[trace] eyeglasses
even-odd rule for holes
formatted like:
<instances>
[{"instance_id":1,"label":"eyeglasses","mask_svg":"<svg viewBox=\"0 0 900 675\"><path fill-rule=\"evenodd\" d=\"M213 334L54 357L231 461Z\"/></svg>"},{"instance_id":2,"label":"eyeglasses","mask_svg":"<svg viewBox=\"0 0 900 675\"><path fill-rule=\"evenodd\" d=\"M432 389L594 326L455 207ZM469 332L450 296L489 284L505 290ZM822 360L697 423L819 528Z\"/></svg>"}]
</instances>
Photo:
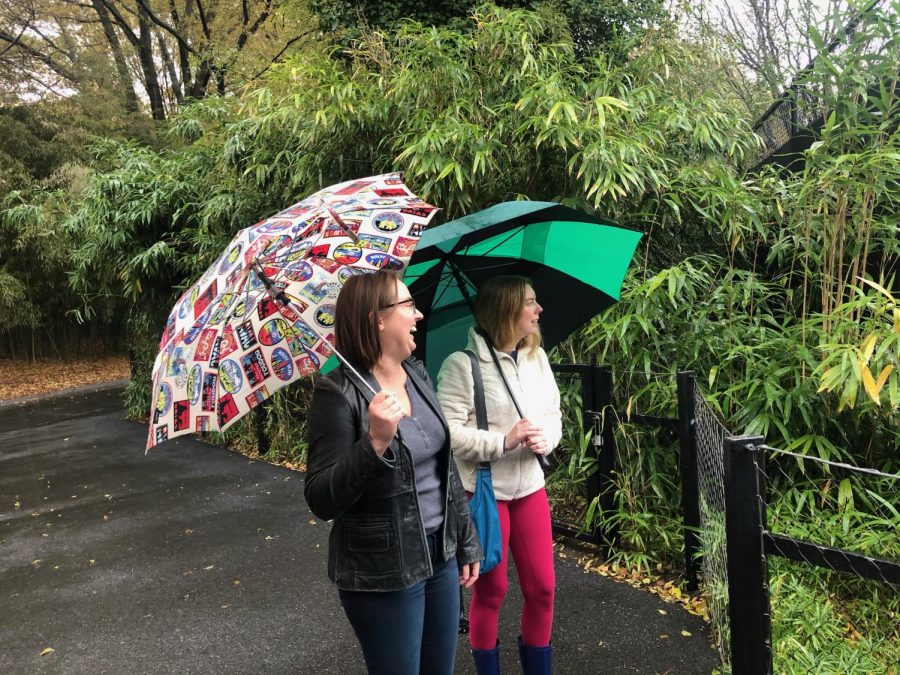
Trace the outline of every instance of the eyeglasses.
<instances>
[{"instance_id":1,"label":"eyeglasses","mask_svg":"<svg viewBox=\"0 0 900 675\"><path fill-rule=\"evenodd\" d=\"M395 302L382 307L381 307L380 311L384 311L393 307L406 304L410 306L413 311L416 311L415 299L411 297L406 299Z\"/></svg>"}]
</instances>

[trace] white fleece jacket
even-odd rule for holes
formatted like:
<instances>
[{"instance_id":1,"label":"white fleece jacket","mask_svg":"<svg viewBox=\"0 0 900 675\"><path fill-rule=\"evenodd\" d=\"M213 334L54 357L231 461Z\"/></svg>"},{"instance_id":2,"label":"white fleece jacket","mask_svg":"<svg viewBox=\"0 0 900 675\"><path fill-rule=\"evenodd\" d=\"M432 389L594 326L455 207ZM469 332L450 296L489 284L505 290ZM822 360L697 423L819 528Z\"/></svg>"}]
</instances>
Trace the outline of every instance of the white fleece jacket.
<instances>
[{"instance_id":1,"label":"white fleece jacket","mask_svg":"<svg viewBox=\"0 0 900 675\"><path fill-rule=\"evenodd\" d=\"M481 365L489 430L479 430L476 423L473 382L469 357L462 351L451 354L444 362L437 377L437 394L449 426L452 451L465 489L471 493L474 489L476 464L483 461L491 461L493 486L497 500L508 500L522 498L544 487L543 473L534 454L522 445L503 453L504 436L519 418L515 408L483 338L470 329L467 348L475 353ZM532 353L526 348L518 353L518 362L505 352L497 351L501 366L526 418L543 429L549 448L556 448L561 438L561 420L559 391L544 349L539 349Z\"/></svg>"}]
</instances>

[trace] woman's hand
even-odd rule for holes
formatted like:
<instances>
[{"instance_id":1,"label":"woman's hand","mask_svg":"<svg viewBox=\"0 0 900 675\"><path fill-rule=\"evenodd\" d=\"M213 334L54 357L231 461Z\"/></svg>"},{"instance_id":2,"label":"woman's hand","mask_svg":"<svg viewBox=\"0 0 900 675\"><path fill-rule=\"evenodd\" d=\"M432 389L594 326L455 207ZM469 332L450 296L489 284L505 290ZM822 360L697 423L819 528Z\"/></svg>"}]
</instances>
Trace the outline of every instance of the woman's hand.
<instances>
[{"instance_id":1,"label":"woman's hand","mask_svg":"<svg viewBox=\"0 0 900 675\"><path fill-rule=\"evenodd\" d=\"M542 432L539 432L528 437L525 442L526 447L535 454L540 455L545 455L549 453L551 449L546 438Z\"/></svg>"},{"instance_id":2,"label":"woman's hand","mask_svg":"<svg viewBox=\"0 0 900 675\"><path fill-rule=\"evenodd\" d=\"M536 434L540 434L542 430L527 419L524 418L517 421L504 437L504 452L514 449L524 442L531 436Z\"/></svg>"},{"instance_id":3,"label":"woman's hand","mask_svg":"<svg viewBox=\"0 0 900 675\"><path fill-rule=\"evenodd\" d=\"M464 564L460 571L460 585L466 588L471 588L477 580L479 576L480 562L475 562L470 564Z\"/></svg>"},{"instance_id":4,"label":"woman's hand","mask_svg":"<svg viewBox=\"0 0 900 675\"><path fill-rule=\"evenodd\" d=\"M382 456L396 434L399 421L404 415L403 409L393 395L389 395L382 391L375 395L368 407L369 419L369 437L373 447L378 455Z\"/></svg>"}]
</instances>

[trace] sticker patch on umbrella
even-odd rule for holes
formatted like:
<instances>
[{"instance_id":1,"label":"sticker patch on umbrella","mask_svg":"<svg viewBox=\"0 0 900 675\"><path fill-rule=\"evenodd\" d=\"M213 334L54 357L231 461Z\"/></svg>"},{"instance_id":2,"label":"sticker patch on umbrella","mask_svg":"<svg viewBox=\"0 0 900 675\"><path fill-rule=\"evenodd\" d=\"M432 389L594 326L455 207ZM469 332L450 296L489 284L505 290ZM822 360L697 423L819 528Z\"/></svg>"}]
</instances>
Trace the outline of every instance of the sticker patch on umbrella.
<instances>
[{"instance_id":1,"label":"sticker patch on umbrella","mask_svg":"<svg viewBox=\"0 0 900 675\"><path fill-rule=\"evenodd\" d=\"M236 361L230 359L222 362L219 369L219 375L220 381L224 390L229 393L235 393L243 386L243 377L240 367Z\"/></svg>"},{"instance_id":2,"label":"sticker patch on umbrella","mask_svg":"<svg viewBox=\"0 0 900 675\"><path fill-rule=\"evenodd\" d=\"M268 346L272 346L281 342L285 337L288 326L284 319L277 318L268 322L261 327L259 331L259 339L262 344Z\"/></svg>"},{"instance_id":3,"label":"sticker patch on umbrella","mask_svg":"<svg viewBox=\"0 0 900 675\"><path fill-rule=\"evenodd\" d=\"M380 231L391 233L395 232L401 229L405 222L403 217L400 213L394 212L386 212L380 214L373 219L373 226Z\"/></svg>"},{"instance_id":4,"label":"sticker patch on umbrella","mask_svg":"<svg viewBox=\"0 0 900 675\"><path fill-rule=\"evenodd\" d=\"M399 270L403 268L403 264L402 261L390 255L382 253L371 253L366 256L366 261L368 262L374 267L378 269L384 269Z\"/></svg>"},{"instance_id":5,"label":"sticker patch on umbrella","mask_svg":"<svg viewBox=\"0 0 900 675\"><path fill-rule=\"evenodd\" d=\"M318 325L325 328L329 328L333 326L335 321L335 306L329 304L327 305L323 305L318 308L315 313L315 320Z\"/></svg>"},{"instance_id":6,"label":"sticker patch on umbrella","mask_svg":"<svg viewBox=\"0 0 900 675\"><path fill-rule=\"evenodd\" d=\"M271 356L272 368L275 374L280 380L285 381L290 380L293 375L294 370L293 363L291 356L284 348L279 347L274 349Z\"/></svg>"},{"instance_id":7,"label":"sticker patch on umbrella","mask_svg":"<svg viewBox=\"0 0 900 675\"><path fill-rule=\"evenodd\" d=\"M362 249L358 246L351 243L344 243L337 246L334 251L334 260L339 263L346 265L352 264L358 261L362 255Z\"/></svg>"},{"instance_id":8,"label":"sticker patch on umbrella","mask_svg":"<svg viewBox=\"0 0 900 675\"><path fill-rule=\"evenodd\" d=\"M269 375L269 369L261 350L258 348L241 357L241 364L246 375L249 386L254 387L263 382Z\"/></svg>"}]
</instances>

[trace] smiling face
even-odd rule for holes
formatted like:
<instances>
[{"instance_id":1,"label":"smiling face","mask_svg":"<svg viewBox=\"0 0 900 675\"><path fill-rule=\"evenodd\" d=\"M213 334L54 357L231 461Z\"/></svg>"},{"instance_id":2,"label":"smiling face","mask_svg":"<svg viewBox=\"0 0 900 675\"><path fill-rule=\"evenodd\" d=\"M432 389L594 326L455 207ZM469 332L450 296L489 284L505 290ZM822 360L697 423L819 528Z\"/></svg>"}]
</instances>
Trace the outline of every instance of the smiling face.
<instances>
[{"instance_id":1,"label":"smiling face","mask_svg":"<svg viewBox=\"0 0 900 675\"><path fill-rule=\"evenodd\" d=\"M396 284L396 293L395 298L391 305L382 309L379 313L379 330L382 352L382 357L399 362L409 357L415 349L415 341L416 323L423 318L423 314L416 309L409 291L405 284L398 280Z\"/></svg>"},{"instance_id":2,"label":"smiling face","mask_svg":"<svg viewBox=\"0 0 900 675\"><path fill-rule=\"evenodd\" d=\"M534 289L529 284L525 289L524 303L515 324L515 329L517 337L516 343L528 337L538 331L539 327L539 317L543 310L537 301Z\"/></svg>"}]
</instances>

